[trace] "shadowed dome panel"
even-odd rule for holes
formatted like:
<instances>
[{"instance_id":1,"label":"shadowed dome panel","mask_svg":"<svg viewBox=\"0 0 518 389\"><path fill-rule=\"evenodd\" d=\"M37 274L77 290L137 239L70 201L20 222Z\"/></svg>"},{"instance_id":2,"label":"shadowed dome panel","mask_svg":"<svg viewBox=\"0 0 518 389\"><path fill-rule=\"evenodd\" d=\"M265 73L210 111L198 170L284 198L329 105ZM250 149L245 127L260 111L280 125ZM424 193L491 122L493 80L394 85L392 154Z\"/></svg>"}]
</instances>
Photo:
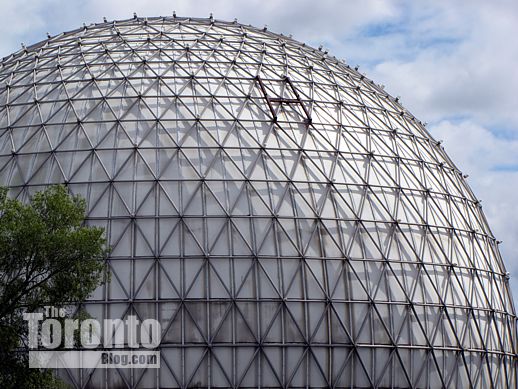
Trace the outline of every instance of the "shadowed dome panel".
<instances>
[{"instance_id":1,"label":"shadowed dome panel","mask_svg":"<svg viewBox=\"0 0 518 389\"><path fill-rule=\"evenodd\" d=\"M420 123L381 87L337 59L280 34L214 19L170 18L140 18L92 25L51 38L3 59L0 69L0 183L9 187L11 195L24 199L49 184L63 183L88 200L88 223L103 226L112 249L108 262L112 272L111 283L99 288L85 306L97 319L126 317L155 318L162 323L161 369L69 371L66 379L78 387L471 387L514 387L516 383L516 324L507 274L480 205L458 169Z\"/></svg>"}]
</instances>

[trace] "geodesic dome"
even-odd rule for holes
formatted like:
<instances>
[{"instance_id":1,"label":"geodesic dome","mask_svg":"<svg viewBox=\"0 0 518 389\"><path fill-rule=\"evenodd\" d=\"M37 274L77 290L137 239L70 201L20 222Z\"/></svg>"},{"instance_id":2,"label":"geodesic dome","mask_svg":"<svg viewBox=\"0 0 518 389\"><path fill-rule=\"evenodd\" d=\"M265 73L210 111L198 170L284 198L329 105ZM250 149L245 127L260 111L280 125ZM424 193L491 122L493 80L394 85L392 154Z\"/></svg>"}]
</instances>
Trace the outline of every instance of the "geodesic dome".
<instances>
[{"instance_id":1,"label":"geodesic dome","mask_svg":"<svg viewBox=\"0 0 518 389\"><path fill-rule=\"evenodd\" d=\"M3 59L0 69L0 183L9 187L12 195L23 199L50 184L63 183L88 201L88 223L104 226L112 251L108 260L112 273L111 283L98 289L85 306L94 318L123 318L131 314L161 320L161 369L70 370L64 377L76 387L417 387L516 387L516 320L505 267L479 204L463 177L440 146L408 111L376 84L342 62L290 38L236 23L194 18L159 17L100 23L57 35Z\"/></svg>"}]
</instances>

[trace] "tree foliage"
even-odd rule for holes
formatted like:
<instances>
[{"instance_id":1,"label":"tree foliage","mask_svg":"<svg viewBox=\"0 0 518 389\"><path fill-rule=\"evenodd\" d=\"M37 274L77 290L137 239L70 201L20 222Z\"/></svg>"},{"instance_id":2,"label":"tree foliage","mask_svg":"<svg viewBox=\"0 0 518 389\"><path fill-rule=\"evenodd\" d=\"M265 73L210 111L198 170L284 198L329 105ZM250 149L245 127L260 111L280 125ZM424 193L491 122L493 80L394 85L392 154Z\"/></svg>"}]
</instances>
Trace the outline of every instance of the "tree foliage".
<instances>
[{"instance_id":1,"label":"tree foliage","mask_svg":"<svg viewBox=\"0 0 518 389\"><path fill-rule=\"evenodd\" d=\"M34 195L27 204L8 197L6 188L0 189L0 388L18 387L29 388L57 387L59 384L48 371L27 368L27 352L23 348L26 330L22 317L24 312L32 312L46 305L60 306L84 301L103 280L106 275L105 259L107 252L103 228L84 225L86 201L78 196L69 195L65 186L52 186Z\"/></svg>"}]
</instances>

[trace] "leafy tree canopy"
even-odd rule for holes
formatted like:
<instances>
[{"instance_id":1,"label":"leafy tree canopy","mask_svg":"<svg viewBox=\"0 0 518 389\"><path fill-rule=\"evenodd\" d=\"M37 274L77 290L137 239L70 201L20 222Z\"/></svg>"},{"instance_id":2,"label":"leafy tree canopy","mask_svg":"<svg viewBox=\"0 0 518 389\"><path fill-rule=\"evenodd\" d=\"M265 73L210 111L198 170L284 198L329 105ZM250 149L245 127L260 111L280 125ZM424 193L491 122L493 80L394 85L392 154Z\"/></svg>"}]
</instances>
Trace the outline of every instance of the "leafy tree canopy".
<instances>
[{"instance_id":1,"label":"leafy tree canopy","mask_svg":"<svg viewBox=\"0 0 518 389\"><path fill-rule=\"evenodd\" d=\"M103 228L84 225L86 202L81 197L70 195L65 187L59 185L49 187L33 196L28 204L23 203L18 200L9 198L5 188L0 188L0 388L31 388L60 387L60 383L54 379L51 372L28 368L27 350L23 348L26 332L26 324L23 320L23 313L36 311L46 305L60 306L84 301L104 279L106 272L105 259L107 252Z\"/></svg>"}]
</instances>

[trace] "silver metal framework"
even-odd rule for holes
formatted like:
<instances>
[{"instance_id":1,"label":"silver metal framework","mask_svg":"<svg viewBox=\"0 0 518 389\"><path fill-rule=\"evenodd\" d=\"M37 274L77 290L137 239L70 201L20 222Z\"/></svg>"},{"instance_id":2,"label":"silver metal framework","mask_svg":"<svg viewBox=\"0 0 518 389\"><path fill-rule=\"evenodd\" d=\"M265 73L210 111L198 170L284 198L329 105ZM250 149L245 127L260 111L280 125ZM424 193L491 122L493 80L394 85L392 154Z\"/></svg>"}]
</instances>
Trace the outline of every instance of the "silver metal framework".
<instances>
[{"instance_id":1,"label":"silver metal framework","mask_svg":"<svg viewBox=\"0 0 518 389\"><path fill-rule=\"evenodd\" d=\"M113 250L108 261L113 275L110 284L98 289L85 307L95 318L123 318L130 314L162 321L161 370L123 369L67 372L66 379L78 387L169 387L516 387L516 320L507 274L480 205L461 174L423 125L380 87L337 59L285 36L241 24L210 19L158 17L100 23L58 35L4 58L0 66L0 182L22 200L49 184L62 183L88 200L89 223L105 227Z\"/></svg>"}]
</instances>

